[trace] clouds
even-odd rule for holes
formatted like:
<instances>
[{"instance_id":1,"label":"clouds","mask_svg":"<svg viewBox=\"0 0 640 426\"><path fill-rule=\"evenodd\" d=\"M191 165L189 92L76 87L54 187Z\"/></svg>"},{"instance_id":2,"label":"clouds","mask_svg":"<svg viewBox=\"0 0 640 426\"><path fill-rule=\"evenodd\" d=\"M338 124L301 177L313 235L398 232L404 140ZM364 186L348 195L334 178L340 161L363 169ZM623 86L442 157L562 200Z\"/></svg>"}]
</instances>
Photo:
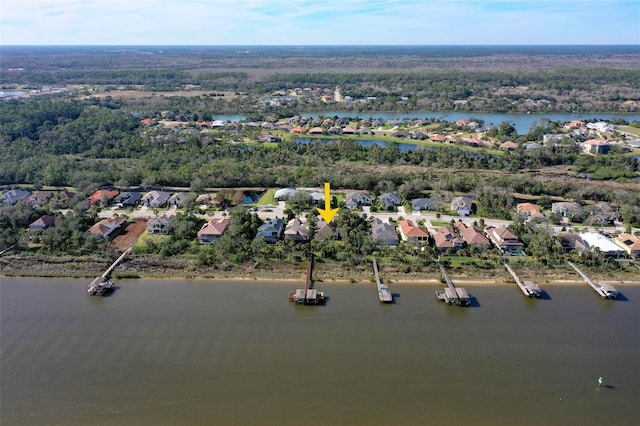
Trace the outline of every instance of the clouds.
<instances>
[{"instance_id":1,"label":"clouds","mask_svg":"<svg viewBox=\"0 0 640 426\"><path fill-rule=\"evenodd\" d=\"M2 44L157 44L230 44L234 45L287 44L291 45L336 44L634 44L640 43L640 4L635 0L565 1L529 0L523 1L421 0L108 0L2 0Z\"/></svg>"}]
</instances>

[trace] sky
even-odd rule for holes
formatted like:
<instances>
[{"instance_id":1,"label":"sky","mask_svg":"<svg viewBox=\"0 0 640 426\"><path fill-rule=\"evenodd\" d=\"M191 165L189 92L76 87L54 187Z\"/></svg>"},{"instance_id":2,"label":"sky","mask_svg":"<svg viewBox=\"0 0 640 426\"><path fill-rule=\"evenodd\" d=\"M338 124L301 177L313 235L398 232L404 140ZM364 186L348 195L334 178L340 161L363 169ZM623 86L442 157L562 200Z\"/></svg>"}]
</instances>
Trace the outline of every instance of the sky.
<instances>
[{"instance_id":1,"label":"sky","mask_svg":"<svg viewBox=\"0 0 640 426\"><path fill-rule=\"evenodd\" d=\"M316 0L0 0L0 44L7 45L451 45L640 44L640 0Z\"/></svg>"}]
</instances>

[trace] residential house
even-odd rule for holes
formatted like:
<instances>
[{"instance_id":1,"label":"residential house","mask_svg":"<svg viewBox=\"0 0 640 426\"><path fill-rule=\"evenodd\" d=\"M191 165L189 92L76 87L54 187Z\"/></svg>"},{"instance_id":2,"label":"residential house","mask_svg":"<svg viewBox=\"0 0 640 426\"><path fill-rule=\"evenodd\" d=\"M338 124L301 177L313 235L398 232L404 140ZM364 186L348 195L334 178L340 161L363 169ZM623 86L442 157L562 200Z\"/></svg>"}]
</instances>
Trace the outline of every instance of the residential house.
<instances>
[{"instance_id":1,"label":"residential house","mask_svg":"<svg viewBox=\"0 0 640 426\"><path fill-rule=\"evenodd\" d=\"M179 192L174 194L169 198L167 202L169 206L175 206L179 208L184 207L185 202L189 200L194 200L195 198L194 194L183 192Z\"/></svg>"},{"instance_id":2,"label":"residential house","mask_svg":"<svg viewBox=\"0 0 640 426\"><path fill-rule=\"evenodd\" d=\"M388 210L394 207L402 205L402 200L398 194L394 192L389 192L380 195L379 198L382 203L382 207L384 210Z\"/></svg>"},{"instance_id":3,"label":"residential house","mask_svg":"<svg viewBox=\"0 0 640 426\"><path fill-rule=\"evenodd\" d=\"M168 235L172 227L172 223L173 216L165 215L158 216L160 217L150 219L147 224L147 230L148 234L157 235Z\"/></svg>"},{"instance_id":4,"label":"residential house","mask_svg":"<svg viewBox=\"0 0 640 426\"><path fill-rule=\"evenodd\" d=\"M352 192L347 194L345 200L345 207L351 209L359 208L364 205L371 205L372 201L371 197L368 193L360 191L355 191L357 192Z\"/></svg>"},{"instance_id":5,"label":"residential house","mask_svg":"<svg viewBox=\"0 0 640 426\"><path fill-rule=\"evenodd\" d=\"M543 215L539 206L532 203L527 202L523 203L518 203L516 206L516 210L519 214L523 214L528 218L538 217L542 217Z\"/></svg>"},{"instance_id":6,"label":"residential house","mask_svg":"<svg viewBox=\"0 0 640 426\"><path fill-rule=\"evenodd\" d=\"M284 188L276 190L274 194L274 199L280 201L286 200L287 199L298 192L298 189L290 187L288 188Z\"/></svg>"},{"instance_id":7,"label":"residential house","mask_svg":"<svg viewBox=\"0 0 640 426\"><path fill-rule=\"evenodd\" d=\"M519 145L511 141L507 141L507 142L502 143L499 147L500 150L507 151L513 151L517 149Z\"/></svg>"},{"instance_id":8,"label":"residential house","mask_svg":"<svg viewBox=\"0 0 640 426\"><path fill-rule=\"evenodd\" d=\"M27 229L28 232L33 232L42 231L55 226L55 217L50 215L44 215L35 221L31 223Z\"/></svg>"},{"instance_id":9,"label":"residential house","mask_svg":"<svg viewBox=\"0 0 640 426\"><path fill-rule=\"evenodd\" d=\"M398 230L403 241L405 241L414 244L424 244L428 243L429 239L429 235L425 228L416 226L412 221L408 220L401 220L398 225Z\"/></svg>"},{"instance_id":10,"label":"residential house","mask_svg":"<svg viewBox=\"0 0 640 426\"><path fill-rule=\"evenodd\" d=\"M470 196L457 196L452 199L451 206L451 210L457 211L460 216L469 216L472 210L473 200Z\"/></svg>"},{"instance_id":11,"label":"residential house","mask_svg":"<svg viewBox=\"0 0 640 426\"><path fill-rule=\"evenodd\" d=\"M109 189L102 189L94 192L89 198L89 205L107 205L111 203L116 196L118 196L119 192L117 189L107 190Z\"/></svg>"},{"instance_id":12,"label":"residential house","mask_svg":"<svg viewBox=\"0 0 640 426\"><path fill-rule=\"evenodd\" d=\"M480 250L485 250L491 248L491 243L483 233L479 230L473 226L470 226L465 223L461 221L457 221L454 225L461 237L468 247L474 247Z\"/></svg>"},{"instance_id":13,"label":"residential house","mask_svg":"<svg viewBox=\"0 0 640 426\"><path fill-rule=\"evenodd\" d=\"M227 227L229 223L229 219L223 218L215 218L204 224L197 234L197 239L198 243L203 244L209 244L213 243L220 238L223 233Z\"/></svg>"},{"instance_id":14,"label":"residential house","mask_svg":"<svg viewBox=\"0 0 640 426\"><path fill-rule=\"evenodd\" d=\"M148 207L155 208L160 208L165 206L171 194L165 191L154 190L147 193L140 201L141 205Z\"/></svg>"},{"instance_id":15,"label":"residential house","mask_svg":"<svg viewBox=\"0 0 640 426\"><path fill-rule=\"evenodd\" d=\"M267 243L274 243L278 241L283 233L284 225L283 219L279 218L273 218L271 219L267 219L265 223L259 227L257 233L256 238L260 238L264 239Z\"/></svg>"},{"instance_id":16,"label":"residential house","mask_svg":"<svg viewBox=\"0 0 640 426\"><path fill-rule=\"evenodd\" d=\"M639 259L640 257L640 238L634 235L627 233L622 233L614 239L614 242L628 253L632 257Z\"/></svg>"},{"instance_id":17,"label":"residential house","mask_svg":"<svg viewBox=\"0 0 640 426\"><path fill-rule=\"evenodd\" d=\"M448 226L444 226L439 228L433 235L436 247L438 251L443 252L447 250L456 251L463 248L464 244L463 240L455 234L452 228Z\"/></svg>"},{"instance_id":18,"label":"residential house","mask_svg":"<svg viewBox=\"0 0 640 426\"><path fill-rule=\"evenodd\" d=\"M377 218L376 218L371 221L372 235L374 240L377 244L382 246L397 247L399 243L399 239L393 226Z\"/></svg>"},{"instance_id":19,"label":"residential house","mask_svg":"<svg viewBox=\"0 0 640 426\"><path fill-rule=\"evenodd\" d=\"M565 252L570 252L568 251L576 250L580 252L587 250L587 248L580 235L573 233L563 233L558 235L559 242Z\"/></svg>"},{"instance_id":20,"label":"residential house","mask_svg":"<svg viewBox=\"0 0 640 426\"><path fill-rule=\"evenodd\" d=\"M309 195L313 204L319 205L323 205L321 206L324 207L324 193L321 191L314 191L309 194Z\"/></svg>"},{"instance_id":21,"label":"residential house","mask_svg":"<svg viewBox=\"0 0 640 426\"><path fill-rule=\"evenodd\" d=\"M521 253L525 246L519 241L518 237L514 234L506 227L499 227L489 226L484 230L489 240L503 252L509 254Z\"/></svg>"},{"instance_id":22,"label":"residential house","mask_svg":"<svg viewBox=\"0 0 640 426\"><path fill-rule=\"evenodd\" d=\"M588 153L599 154L607 154L610 150L611 146L608 142L604 140L591 139L586 141L582 144L583 151Z\"/></svg>"},{"instance_id":23,"label":"residential house","mask_svg":"<svg viewBox=\"0 0 640 426\"><path fill-rule=\"evenodd\" d=\"M134 206L141 200L142 196L141 192L133 191L128 191L120 194L114 198L114 202L122 207L130 207Z\"/></svg>"},{"instance_id":24,"label":"residential house","mask_svg":"<svg viewBox=\"0 0 640 426\"><path fill-rule=\"evenodd\" d=\"M127 223L123 217L115 216L117 217L103 219L98 222L92 226L89 230L90 233L104 239L114 236L123 228L125 227Z\"/></svg>"},{"instance_id":25,"label":"residential house","mask_svg":"<svg viewBox=\"0 0 640 426\"><path fill-rule=\"evenodd\" d=\"M615 128L612 124L605 122L600 121L602 122L589 123L585 124L588 129L594 130L605 133L612 132Z\"/></svg>"},{"instance_id":26,"label":"residential house","mask_svg":"<svg viewBox=\"0 0 640 426\"><path fill-rule=\"evenodd\" d=\"M332 239L335 235L332 227L324 221L321 217L316 224L316 228L314 234L314 238L328 238Z\"/></svg>"},{"instance_id":27,"label":"residential house","mask_svg":"<svg viewBox=\"0 0 640 426\"><path fill-rule=\"evenodd\" d=\"M30 192L28 191L17 189L13 189L6 192L0 196L0 203L8 205L14 205L19 201L26 198L30 195Z\"/></svg>"},{"instance_id":28,"label":"residential house","mask_svg":"<svg viewBox=\"0 0 640 426\"><path fill-rule=\"evenodd\" d=\"M284 239L294 241L309 241L309 230L307 224L303 222L298 218L294 218L288 222L285 228L284 233Z\"/></svg>"},{"instance_id":29,"label":"residential house","mask_svg":"<svg viewBox=\"0 0 640 426\"><path fill-rule=\"evenodd\" d=\"M556 202L551 204L551 209L552 213L556 213L560 214L564 217L570 217L578 213L581 207L578 203L572 202Z\"/></svg>"},{"instance_id":30,"label":"residential house","mask_svg":"<svg viewBox=\"0 0 640 426\"><path fill-rule=\"evenodd\" d=\"M623 256L626 250L622 248L611 239L597 232L583 232L579 234L585 246L588 250L593 252L596 249L606 257L619 257Z\"/></svg>"},{"instance_id":31,"label":"residential house","mask_svg":"<svg viewBox=\"0 0 640 426\"><path fill-rule=\"evenodd\" d=\"M37 191L26 197L21 200L23 203L32 207L37 207L41 206L46 202L53 196L53 192L49 191Z\"/></svg>"},{"instance_id":32,"label":"residential house","mask_svg":"<svg viewBox=\"0 0 640 426\"><path fill-rule=\"evenodd\" d=\"M526 143L523 145L526 150L535 150L543 148L543 145L540 144L536 142L528 142L530 143Z\"/></svg>"},{"instance_id":33,"label":"residential house","mask_svg":"<svg viewBox=\"0 0 640 426\"><path fill-rule=\"evenodd\" d=\"M75 195L74 193L63 190L63 191L55 195L51 198L51 204L56 205L66 206L68 203Z\"/></svg>"},{"instance_id":34,"label":"residential house","mask_svg":"<svg viewBox=\"0 0 640 426\"><path fill-rule=\"evenodd\" d=\"M268 142L272 143L277 142L281 142L281 138L278 136L268 132L265 132L260 134L259 139L260 142Z\"/></svg>"},{"instance_id":35,"label":"residential house","mask_svg":"<svg viewBox=\"0 0 640 426\"><path fill-rule=\"evenodd\" d=\"M412 205L412 209L414 212L418 212L422 210L437 210L437 203L431 198L419 198L411 201Z\"/></svg>"},{"instance_id":36,"label":"residential house","mask_svg":"<svg viewBox=\"0 0 640 426\"><path fill-rule=\"evenodd\" d=\"M197 204L206 205L215 205L219 204L217 194L207 193L203 194L202 194L195 199L197 200L195 200Z\"/></svg>"}]
</instances>

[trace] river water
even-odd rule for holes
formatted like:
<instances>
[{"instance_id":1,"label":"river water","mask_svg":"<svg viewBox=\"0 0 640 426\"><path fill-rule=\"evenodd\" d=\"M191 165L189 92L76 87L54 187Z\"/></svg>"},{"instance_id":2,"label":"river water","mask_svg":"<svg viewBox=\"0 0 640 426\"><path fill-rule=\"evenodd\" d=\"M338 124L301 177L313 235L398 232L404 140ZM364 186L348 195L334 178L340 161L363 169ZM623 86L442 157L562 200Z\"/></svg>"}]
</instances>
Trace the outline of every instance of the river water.
<instances>
[{"instance_id":1,"label":"river water","mask_svg":"<svg viewBox=\"0 0 640 426\"><path fill-rule=\"evenodd\" d=\"M466 286L475 301L471 308L449 307L434 299L435 284L391 284L396 304L379 305L374 284L317 283L330 298L325 307L294 306L286 300L295 283L251 281L229 282L198 280L122 280L113 296L102 298L84 295L87 280L14 278L1 277L0 282L0 416L1 425L235 425L426 425L637 425L640 396L640 286L619 286L625 297L618 301L601 300L586 285L546 286L547 299L527 300L514 285ZM604 386L597 387L597 377L604 376Z\"/></svg>"}]
</instances>

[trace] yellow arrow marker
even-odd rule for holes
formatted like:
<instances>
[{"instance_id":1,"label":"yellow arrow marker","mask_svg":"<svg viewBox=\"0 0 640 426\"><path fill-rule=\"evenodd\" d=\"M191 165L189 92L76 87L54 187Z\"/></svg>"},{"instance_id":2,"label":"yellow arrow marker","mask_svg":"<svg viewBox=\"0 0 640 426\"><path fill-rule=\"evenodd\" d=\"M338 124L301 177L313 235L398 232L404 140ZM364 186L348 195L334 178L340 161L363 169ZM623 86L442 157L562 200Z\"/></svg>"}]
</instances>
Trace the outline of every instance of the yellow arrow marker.
<instances>
[{"instance_id":1,"label":"yellow arrow marker","mask_svg":"<svg viewBox=\"0 0 640 426\"><path fill-rule=\"evenodd\" d=\"M325 209L317 208L318 212L323 218L327 224L331 222L338 210L337 208L331 209L330 183L325 181L324 186L324 191Z\"/></svg>"}]
</instances>

